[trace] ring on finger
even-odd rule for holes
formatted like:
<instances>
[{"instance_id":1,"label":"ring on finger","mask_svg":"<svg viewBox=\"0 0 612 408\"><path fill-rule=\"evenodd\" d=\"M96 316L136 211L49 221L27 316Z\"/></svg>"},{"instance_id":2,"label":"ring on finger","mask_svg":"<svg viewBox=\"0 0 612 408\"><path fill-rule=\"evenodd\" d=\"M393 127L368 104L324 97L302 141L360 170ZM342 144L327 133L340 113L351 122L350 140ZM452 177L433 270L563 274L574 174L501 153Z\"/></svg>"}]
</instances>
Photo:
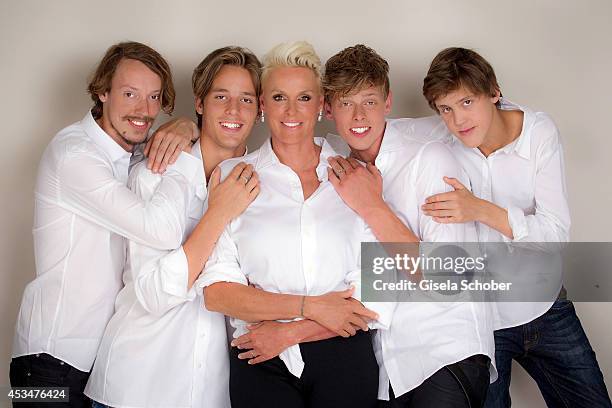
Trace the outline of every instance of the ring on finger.
<instances>
[{"instance_id":1,"label":"ring on finger","mask_svg":"<svg viewBox=\"0 0 612 408\"><path fill-rule=\"evenodd\" d=\"M336 173L339 175L345 172L345 171L341 166L340 168L336 170Z\"/></svg>"},{"instance_id":2,"label":"ring on finger","mask_svg":"<svg viewBox=\"0 0 612 408\"><path fill-rule=\"evenodd\" d=\"M250 178L244 175L242 175L241 174L240 179L244 180L245 184L249 182Z\"/></svg>"}]
</instances>

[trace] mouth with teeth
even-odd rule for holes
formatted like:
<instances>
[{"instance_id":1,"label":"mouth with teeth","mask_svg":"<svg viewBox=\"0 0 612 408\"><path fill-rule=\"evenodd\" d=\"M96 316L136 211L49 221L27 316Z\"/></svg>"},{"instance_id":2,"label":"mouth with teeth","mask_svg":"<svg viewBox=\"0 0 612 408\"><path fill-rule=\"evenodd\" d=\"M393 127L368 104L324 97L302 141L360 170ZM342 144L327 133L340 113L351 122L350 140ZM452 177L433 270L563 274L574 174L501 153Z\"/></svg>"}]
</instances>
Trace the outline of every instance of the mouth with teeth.
<instances>
[{"instance_id":1,"label":"mouth with teeth","mask_svg":"<svg viewBox=\"0 0 612 408\"><path fill-rule=\"evenodd\" d=\"M356 136L360 137L364 136L370 131L371 127L367 126L362 126L364 127L354 127L350 128L351 133Z\"/></svg>"},{"instance_id":2,"label":"mouth with teeth","mask_svg":"<svg viewBox=\"0 0 612 408\"><path fill-rule=\"evenodd\" d=\"M291 128L296 128L303 124L301 123L303 122L280 122L285 126Z\"/></svg>"},{"instance_id":3,"label":"mouth with teeth","mask_svg":"<svg viewBox=\"0 0 612 408\"><path fill-rule=\"evenodd\" d=\"M223 122L219 122L220 126L227 130L233 131L237 131L241 129L243 127L243 123L225 121Z\"/></svg>"},{"instance_id":4,"label":"mouth with teeth","mask_svg":"<svg viewBox=\"0 0 612 408\"><path fill-rule=\"evenodd\" d=\"M125 120L133 127L137 129L142 131L147 130L148 127L151 122L152 124L153 118L143 117L142 118L136 117L125 117Z\"/></svg>"}]
</instances>

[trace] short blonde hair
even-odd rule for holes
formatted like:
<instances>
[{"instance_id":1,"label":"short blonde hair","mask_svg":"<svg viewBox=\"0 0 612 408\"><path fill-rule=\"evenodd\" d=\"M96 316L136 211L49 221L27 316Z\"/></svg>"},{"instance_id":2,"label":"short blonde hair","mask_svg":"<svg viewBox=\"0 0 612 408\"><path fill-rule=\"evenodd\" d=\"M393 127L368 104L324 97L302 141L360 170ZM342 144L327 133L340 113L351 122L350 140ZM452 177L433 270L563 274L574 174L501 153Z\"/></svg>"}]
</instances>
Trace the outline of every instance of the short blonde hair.
<instances>
[{"instance_id":1,"label":"short blonde hair","mask_svg":"<svg viewBox=\"0 0 612 408\"><path fill-rule=\"evenodd\" d=\"M305 41L294 41L296 42L281 43L274 47L264 56L262 74L261 78L263 82L271 69L278 67L302 67L307 68L313 71L318 81L321 82L321 61L311 44Z\"/></svg>"}]
</instances>

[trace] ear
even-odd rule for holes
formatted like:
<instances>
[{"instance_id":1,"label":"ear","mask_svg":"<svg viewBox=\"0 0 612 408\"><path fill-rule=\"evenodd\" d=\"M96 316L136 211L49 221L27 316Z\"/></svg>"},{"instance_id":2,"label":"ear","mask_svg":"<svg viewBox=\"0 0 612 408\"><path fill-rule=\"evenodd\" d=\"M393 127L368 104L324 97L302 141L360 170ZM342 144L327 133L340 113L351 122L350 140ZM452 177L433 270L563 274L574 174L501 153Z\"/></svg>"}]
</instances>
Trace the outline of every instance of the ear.
<instances>
[{"instance_id":1,"label":"ear","mask_svg":"<svg viewBox=\"0 0 612 408\"><path fill-rule=\"evenodd\" d=\"M392 105L392 99L393 99L391 90L389 90L389 92L385 101L385 115L387 115L391 113Z\"/></svg>"},{"instance_id":2,"label":"ear","mask_svg":"<svg viewBox=\"0 0 612 408\"><path fill-rule=\"evenodd\" d=\"M323 111L324 107L324 97L322 94L319 98L319 109L317 110L322 111Z\"/></svg>"},{"instance_id":3,"label":"ear","mask_svg":"<svg viewBox=\"0 0 612 408\"><path fill-rule=\"evenodd\" d=\"M108 91L103 94L98 94L98 99L103 103L107 102L108 98Z\"/></svg>"},{"instance_id":4,"label":"ear","mask_svg":"<svg viewBox=\"0 0 612 408\"><path fill-rule=\"evenodd\" d=\"M331 120L333 120L332 108L330 103L326 101L325 103L324 101L324 112L326 119Z\"/></svg>"},{"instance_id":5,"label":"ear","mask_svg":"<svg viewBox=\"0 0 612 408\"><path fill-rule=\"evenodd\" d=\"M491 98L491 102L494 104L495 104L500 100L501 94L500 90L498 89L496 89L494 94Z\"/></svg>"},{"instance_id":6,"label":"ear","mask_svg":"<svg viewBox=\"0 0 612 408\"><path fill-rule=\"evenodd\" d=\"M195 101L195 109L198 114L203 115L203 102L201 98L196 98Z\"/></svg>"},{"instance_id":7,"label":"ear","mask_svg":"<svg viewBox=\"0 0 612 408\"><path fill-rule=\"evenodd\" d=\"M259 110L262 111L264 110L264 97L262 93L259 97Z\"/></svg>"}]
</instances>

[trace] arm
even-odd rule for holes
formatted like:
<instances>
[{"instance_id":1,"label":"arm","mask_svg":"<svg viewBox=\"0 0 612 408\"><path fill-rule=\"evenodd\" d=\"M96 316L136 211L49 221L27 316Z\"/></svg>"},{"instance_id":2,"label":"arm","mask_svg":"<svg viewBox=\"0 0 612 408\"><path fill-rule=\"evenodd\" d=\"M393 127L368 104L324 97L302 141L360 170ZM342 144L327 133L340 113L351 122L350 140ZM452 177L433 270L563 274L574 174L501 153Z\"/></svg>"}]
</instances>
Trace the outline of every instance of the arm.
<instances>
[{"instance_id":1,"label":"arm","mask_svg":"<svg viewBox=\"0 0 612 408\"><path fill-rule=\"evenodd\" d=\"M162 173L166 171L167 166L174 163L177 159L181 151L190 152L191 146L199 137L199 130L197 126L191 119L184 117L180 117L169 121L159 127L148 140L144 149L144 155L148 158L146 167L155 173Z\"/></svg>"},{"instance_id":2,"label":"arm","mask_svg":"<svg viewBox=\"0 0 612 408\"><path fill-rule=\"evenodd\" d=\"M383 242L419 242L418 238L399 218L384 200L382 194L382 177L379 171L374 165L367 163L365 167L353 158L345 159L338 156L328 160L331 166L328 170L328 178L344 202L358 214L369 225L378 241Z\"/></svg>"},{"instance_id":3,"label":"arm","mask_svg":"<svg viewBox=\"0 0 612 408\"><path fill-rule=\"evenodd\" d=\"M58 205L102 227L136 242L161 249L174 249L180 245L184 229L184 214L177 214L176 209L184 209L192 193L190 185L200 161L186 154L159 183L150 199L144 200L128 189L126 185L116 178L110 165L100 157L79 151L77 147L64 156L59 166L59 177L57 193Z\"/></svg>"},{"instance_id":4,"label":"arm","mask_svg":"<svg viewBox=\"0 0 612 408\"><path fill-rule=\"evenodd\" d=\"M134 279L137 297L146 310L154 314L161 314L178 304L195 299L196 293L192 286L199 275L219 236L228 222L243 211L255 198L259 191L257 175L253 173L252 167L239 162L222 184L219 179L220 170L216 168L211 177L208 209L182 247L175 251L168 253L163 250L161 254L156 250L130 241L130 265L137 273ZM141 196L147 198L154 193L147 190L146 176L158 178L140 165L132 187ZM187 208L181 210L177 209L177 213L186 214ZM248 184L240 180L242 176L249 179Z\"/></svg>"}]
</instances>

